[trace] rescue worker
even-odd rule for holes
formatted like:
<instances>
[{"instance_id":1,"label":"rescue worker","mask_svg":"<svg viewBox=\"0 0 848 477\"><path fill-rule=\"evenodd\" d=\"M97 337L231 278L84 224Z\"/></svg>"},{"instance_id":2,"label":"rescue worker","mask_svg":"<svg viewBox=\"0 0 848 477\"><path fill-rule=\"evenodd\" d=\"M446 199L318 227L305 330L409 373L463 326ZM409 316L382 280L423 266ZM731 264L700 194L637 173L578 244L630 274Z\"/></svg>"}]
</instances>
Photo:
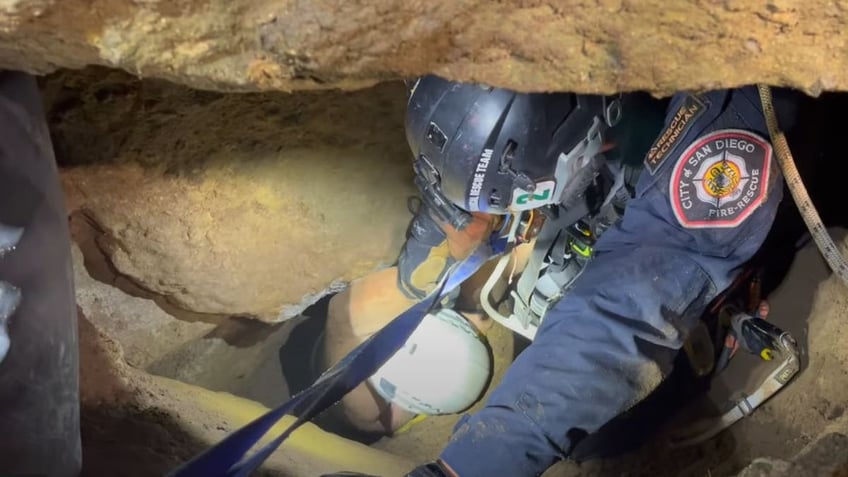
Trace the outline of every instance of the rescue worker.
<instances>
[{"instance_id":1,"label":"rescue worker","mask_svg":"<svg viewBox=\"0 0 848 477\"><path fill-rule=\"evenodd\" d=\"M50 139L35 78L23 73L0 71L0 432L0 474L13 475L76 476L81 469L81 448L79 418L77 329L67 217Z\"/></svg>"},{"instance_id":2,"label":"rescue worker","mask_svg":"<svg viewBox=\"0 0 848 477\"><path fill-rule=\"evenodd\" d=\"M770 228L783 195L782 178L773 155L760 100L754 86L696 94L679 93L672 98L661 133L644 156L644 168L622 220L607 231L595 245L595 255L566 297L549 312L531 345L518 357L479 413L462 418L437 462L413 470L411 476L536 476L564 457L585 437L647 396L670 373L673 360L709 302L732 283L741 266L758 250ZM452 235L448 233L443 259L459 261L494 228L494 219L472 213L473 234L465 234L464 247L450 248ZM409 301L389 311L396 314L422 294L404 294L403 274L395 270L382 279L383 295L374 290L372 299L397 293ZM792 127L795 101L789 92L779 91L774 98L780 124L786 130ZM435 162L436 176L445 180L451 164ZM356 310L358 292L354 284L345 303ZM428 155L426 147L411 140L413 153ZM413 116L418 108L414 94L409 107ZM460 136L446 137L448 147ZM450 190L454 185L445 183L442 190Z\"/></svg>"},{"instance_id":3,"label":"rescue worker","mask_svg":"<svg viewBox=\"0 0 848 477\"><path fill-rule=\"evenodd\" d=\"M406 120L407 138L415 158L416 180L423 201L410 226L397 266L377 272L356 281L330 301L324 344L324 370L405 310L432 294L447 274L480 247L488 247L488 239L503 225L505 214L552 204L574 204L585 199L584 193L603 167L602 154L615 144L638 162L662 124L664 104L643 94L609 97L567 94L520 94L502 89L450 82L431 75L418 80L411 89ZM459 412L472 405L487 382L489 367L481 363L489 357L467 330L463 318L443 311L438 316L445 324L428 317L411 339L453 359L453 364L434 369L418 357L390 366L395 373L383 390L378 382L387 376L379 372L369 384L363 384L343 399L340 411L343 419L359 430L392 433L418 413ZM464 284L462 293L450 305L483 332L491 324L481 312L478 298L480 286L488 275L490 267ZM412 385L418 395L404 403L399 395ZM512 269L520 271L527 254L515 254ZM454 346L446 349L440 345L452 330ZM459 380L467 385L445 390L440 385ZM621 109L632 111L622 118Z\"/></svg>"},{"instance_id":4,"label":"rescue worker","mask_svg":"<svg viewBox=\"0 0 848 477\"><path fill-rule=\"evenodd\" d=\"M515 190L537 181L536 195L576 196L595 175L598 165L595 161L572 165L556 192L551 186L559 155L585 145L595 117L605 129L604 108L618 106L601 97L566 94L516 94L510 91L449 82L431 75L414 83L409 99L406 132L416 158L416 183L421 191L421 204L411 224L397 265L362 278L330 300L324 344L324 369L328 367L412 305L430 296L446 275L493 235L519 195ZM488 359L486 352L468 333L462 317L444 312L436 319L425 320L411 340L427 333L430 348L451 337L439 333L454 329L456 345L440 353L454 357L455 364L437 372L420 368L416 375L419 408L381 399L387 394L374 382L361 386L344 398L341 408L344 419L359 430L392 433L419 412L434 408L460 411L474 402L487 381L488 367L469 368ZM480 312L478 293L484 274L479 274L463 286L464 292L450 306L484 332L491 322ZM419 395L438 392L440 385L429 386L428 379L467 382L436 397ZM416 372L409 362L394 364L398 374ZM602 146L599 134L591 145L598 154ZM388 386L402 388L397 374Z\"/></svg>"}]
</instances>

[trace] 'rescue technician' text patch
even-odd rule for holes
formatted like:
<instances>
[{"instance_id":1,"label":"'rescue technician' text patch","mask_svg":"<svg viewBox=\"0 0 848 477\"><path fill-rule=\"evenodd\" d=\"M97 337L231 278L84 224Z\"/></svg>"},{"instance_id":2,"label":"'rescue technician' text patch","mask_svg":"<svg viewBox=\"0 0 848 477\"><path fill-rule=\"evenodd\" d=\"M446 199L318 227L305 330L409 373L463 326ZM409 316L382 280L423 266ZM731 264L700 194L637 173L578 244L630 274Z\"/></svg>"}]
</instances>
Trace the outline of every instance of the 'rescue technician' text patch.
<instances>
[{"instance_id":1,"label":"'rescue technician' text patch","mask_svg":"<svg viewBox=\"0 0 848 477\"><path fill-rule=\"evenodd\" d=\"M704 112L706 108L701 99L692 95L687 95L683 100L681 105L671 118L667 126L663 131L649 150L644 160L645 167L653 176L679 142L686 134L694 123Z\"/></svg>"},{"instance_id":2,"label":"'rescue technician' text patch","mask_svg":"<svg viewBox=\"0 0 848 477\"><path fill-rule=\"evenodd\" d=\"M772 152L771 145L759 135L743 130L727 129L713 132L699 138L683 152L672 172L669 189L672 208L679 223L685 228L730 228L738 226L766 200Z\"/></svg>"}]
</instances>

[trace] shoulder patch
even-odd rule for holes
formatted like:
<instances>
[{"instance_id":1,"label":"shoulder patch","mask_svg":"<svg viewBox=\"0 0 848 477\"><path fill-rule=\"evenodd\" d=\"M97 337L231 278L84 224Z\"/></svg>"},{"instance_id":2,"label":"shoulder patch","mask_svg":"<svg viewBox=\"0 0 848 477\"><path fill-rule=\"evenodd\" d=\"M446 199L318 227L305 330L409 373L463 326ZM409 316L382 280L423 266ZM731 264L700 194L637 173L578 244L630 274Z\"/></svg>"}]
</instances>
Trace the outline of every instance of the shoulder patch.
<instances>
[{"instance_id":1,"label":"shoulder patch","mask_svg":"<svg viewBox=\"0 0 848 477\"><path fill-rule=\"evenodd\" d=\"M645 168L649 171L651 175L654 175L680 140L684 137L694 123L704 112L706 108L703 102L697 97L690 94L686 96L682 103L674 114L668 125L663 131L649 150L644 161Z\"/></svg>"},{"instance_id":2,"label":"shoulder patch","mask_svg":"<svg viewBox=\"0 0 848 477\"><path fill-rule=\"evenodd\" d=\"M682 153L671 174L669 192L672 208L680 225L687 228L735 228L749 217L766 199L773 147L759 135L744 130L726 129L710 133L699 138Z\"/></svg>"}]
</instances>

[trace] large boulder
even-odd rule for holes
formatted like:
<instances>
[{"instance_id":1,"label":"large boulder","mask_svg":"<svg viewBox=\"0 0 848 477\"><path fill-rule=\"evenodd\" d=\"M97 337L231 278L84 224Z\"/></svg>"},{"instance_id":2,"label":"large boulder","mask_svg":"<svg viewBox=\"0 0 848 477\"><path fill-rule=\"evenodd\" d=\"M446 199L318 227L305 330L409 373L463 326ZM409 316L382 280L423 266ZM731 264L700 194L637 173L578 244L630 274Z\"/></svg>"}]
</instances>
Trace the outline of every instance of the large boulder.
<instances>
[{"instance_id":1,"label":"large boulder","mask_svg":"<svg viewBox=\"0 0 848 477\"><path fill-rule=\"evenodd\" d=\"M81 75L70 73L50 78L44 86L55 146L70 209L84 215L102 233L96 241L118 273L141 288L165 297L173 306L199 313L255 316L270 322L292 317L325 294L370 271L394 263L411 217L405 199L415 194L409 153L403 134L404 89L399 83L351 93L331 92L226 95L203 93L160 81L142 81L114 72L93 70Z\"/></svg>"},{"instance_id":2,"label":"large boulder","mask_svg":"<svg viewBox=\"0 0 848 477\"><path fill-rule=\"evenodd\" d=\"M268 0L7 0L0 3L0 67L46 72L59 66L70 67L98 64L121 68L140 76L165 78L201 88L223 90L283 90L323 87L362 87L380 80L435 72L457 80L475 80L522 90L564 90L602 92L641 89L663 94L676 90L709 88L759 82L793 86L814 92L824 89L848 89L848 56L845 52L848 9L843 2L827 0L765 0L752 2L639 0L491 1L325 0L276 2Z\"/></svg>"},{"instance_id":3,"label":"large boulder","mask_svg":"<svg viewBox=\"0 0 848 477\"><path fill-rule=\"evenodd\" d=\"M77 300L78 312L109 335L122 346L127 363L138 368L146 368L159 359L202 337L216 327L210 323L180 321L159 308L153 301L131 296L112 286L95 280L86 269L82 253L76 245L72 249L74 273L74 282Z\"/></svg>"}]
</instances>

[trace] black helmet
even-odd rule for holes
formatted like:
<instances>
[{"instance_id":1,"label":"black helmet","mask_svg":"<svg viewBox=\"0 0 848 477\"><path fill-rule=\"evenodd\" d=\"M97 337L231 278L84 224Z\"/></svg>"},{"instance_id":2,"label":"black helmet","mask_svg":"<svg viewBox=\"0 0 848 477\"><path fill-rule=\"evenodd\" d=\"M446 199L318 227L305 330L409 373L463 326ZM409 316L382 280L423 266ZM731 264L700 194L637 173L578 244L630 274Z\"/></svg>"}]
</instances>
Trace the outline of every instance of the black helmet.
<instances>
[{"instance_id":1,"label":"black helmet","mask_svg":"<svg viewBox=\"0 0 848 477\"><path fill-rule=\"evenodd\" d=\"M502 214L534 208L547 204L567 202L572 195L580 193L594 176L604 131L618 121L621 113L619 101L601 96L579 95L567 93L523 94L503 89L453 82L434 76L424 76L412 85L406 115L406 136L416 160L416 170L436 193L463 210Z\"/></svg>"}]
</instances>

